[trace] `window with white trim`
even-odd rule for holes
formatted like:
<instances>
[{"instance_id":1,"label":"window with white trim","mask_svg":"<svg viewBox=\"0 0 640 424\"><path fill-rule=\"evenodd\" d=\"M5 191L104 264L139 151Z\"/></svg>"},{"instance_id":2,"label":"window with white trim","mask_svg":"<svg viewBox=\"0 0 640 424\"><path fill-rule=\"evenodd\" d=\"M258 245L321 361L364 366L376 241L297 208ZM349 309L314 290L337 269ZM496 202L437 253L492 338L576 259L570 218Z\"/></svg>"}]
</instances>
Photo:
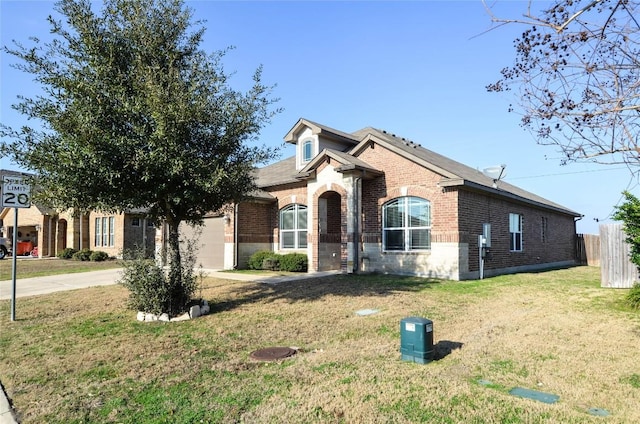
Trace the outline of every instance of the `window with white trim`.
<instances>
[{"instance_id":1,"label":"window with white trim","mask_svg":"<svg viewBox=\"0 0 640 424\"><path fill-rule=\"evenodd\" d=\"M311 140L305 140L302 145L302 159L304 163L311 161L313 157L313 141Z\"/></svg>"},{"instance_id":2,"label":"window with white trim","mask_svg":"<svg viewBox=\"0 0 640 424\"><path fill-rule=\"evenodd\" d=\"M95 247L113 247L115 240L115 216L110 217L99 217L95 218L95 225L94 229L95 239Z\"/></svg>"},{"instance_id":3,"label":"window with white trim","mask_svg":"<svg viewBox=\"0 0 640 424\"><path fill-rule=\"evenodd\" d=\"M384 251L410 251L429 250L431 239L431 217L430 202L421 198L408 196L394 199L388 202L383 205L383 233L382 235Z\"/></svg>"},{"instance_id":4,"label":"window with white trim","mask_svg":"<svg viewBox=\"0 0 640 424\"><path fill-rule=\"evenodd\" d=\"M302 249L307 247L307 208L305 205L293 204L283 208L280 212L280 249Z\"/></svg>"},{"instance_id":5,"label":"window with white trim","mask_svg":"<svg viewBox=\"0 0 640 424\"><path fill-rule=\"evenodd\" d=\"M113 216L109 217L109 246L113 247L115 244L115 218L116 217Z\"/></svg>"},{"instance_id":6,"label":"window with white trim","mask_svg":"<svg viewBox=\"0 0 640 424\"><path fill-rule=\"evenodd\" d=\"M95 218L95 231L94 229L95 238L94 243L96 247L102 245L102 231L101 218Z\"/></svg>"},{"instance_id":7,"label":"window with white trim","mask_svg":"<svg viewBox=\"0 0 640 424\"><path fill-rule=\"evenodd\" d=\"M511 213L509 215L509 222L510 244L510 251L518 252L523 250L522 230L523 226L523 216L519 214Z\"/></svg>"}]
</instances>

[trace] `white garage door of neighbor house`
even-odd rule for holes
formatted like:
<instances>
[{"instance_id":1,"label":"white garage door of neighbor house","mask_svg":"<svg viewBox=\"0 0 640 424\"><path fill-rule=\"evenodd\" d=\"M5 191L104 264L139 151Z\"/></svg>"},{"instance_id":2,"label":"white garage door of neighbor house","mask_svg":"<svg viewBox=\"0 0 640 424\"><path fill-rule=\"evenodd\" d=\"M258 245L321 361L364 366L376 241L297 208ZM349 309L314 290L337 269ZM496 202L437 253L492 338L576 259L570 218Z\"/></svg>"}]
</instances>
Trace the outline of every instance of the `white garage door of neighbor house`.
<instances>
[{"instance_id":1,"label":"white garage door of neighbor house","mask_svg":"<svg viewBox=\"0 0 640 424\"><path fill-rule=\"evenodd\" d=\"M181 230L184 236L188 238L194 237L200 229L202 230L197 245L198 249L197 256L196 267L200 265L205 269L224 269L224 228L225 222L223 217L204 218L204 226L194 229L193 227L186 225L181 226Z\"/></svg>"}]
</instances>

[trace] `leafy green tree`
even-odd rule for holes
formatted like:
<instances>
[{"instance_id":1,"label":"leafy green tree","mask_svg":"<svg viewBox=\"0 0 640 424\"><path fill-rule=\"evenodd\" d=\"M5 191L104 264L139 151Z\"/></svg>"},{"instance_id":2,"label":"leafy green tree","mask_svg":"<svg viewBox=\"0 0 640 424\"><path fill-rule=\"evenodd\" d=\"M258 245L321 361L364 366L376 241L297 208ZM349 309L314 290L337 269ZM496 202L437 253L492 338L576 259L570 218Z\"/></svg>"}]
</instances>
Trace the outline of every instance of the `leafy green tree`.
<instances>
[{"instance_id":1,"label":"leafy green tree","mask_svg":"<svg viewBox=\"0 0 640 424\"><path fill-rule=\"evenodd\" d=\"M622 221L624 230L626 237L626 241L630 246L630 254L631 262L640 268L640 199L626 191L623 194L625 198L625 202L615 207L615 211L612 217L615 220Z\"/></svg>"},{"instance_id":2,"label":"leafy green tree","mask_svg":"<svg viewBox=\"0 0 640 424\"><path fill-rule=\"evenodd\" d=\"M518 17L497 17L487 2L483 0L487 11L494 22L502 24L520 24L526 26L521 36L514 41L515 53L514 65L503 68L501 79L488 86L489 91L502 92L514 89L520 104L511 108L522 113L522 125L533 133L539 144L556 146L563 155L562 163L581 161L609 164L626 164L637 170L640 165L638 128L640 124L640 25L640 2L631 0L555 0L544 10L538 13L533 9L538 3L529 0L527 8L523 3L523 15Z\"/></svg>"},{"instance_id":3,"label":"leafy green tree","mask_svg":"<svg viewBox=\"0 0 640 424\"><path fill-rule=\"evenodd\" d=\"M623 228L626 236L625 240L630 246L630 261L640 269L640 199L626 191L623 194L625 198L625 202L615 208L616 210L612 218L623 222ZM634 309L640 309L640 282L636 282L626 296L627 303Z\"/></svg>"},{"instance_id":4,"label":"leafy green tree","mask_svg":"<svg viewBox=\"0 0 640 424\"><path fill-rule=\"evenodd\" d=\"M11 46L4 46L4 51L18 59L14 67L32 75L43 94L32 98L20 97L13 107L37 124L20 128L0 126L5 149L21 167L36 173L40 189L40 201L60 209L119 211L143 207L150 219L167 224L171 290L181 300L182 284L180 245L178 229L181 222L199 223L206 213L238 200L255 188L252 172L255 165L274 158L276 150L255 145L259 132L275 113L272 88L261 83L261 68L256 69L251 87L245 92L233 90L221 62L228 49L206 54L200 47L205 30L202 21L193 21L193 11L180 0L107 0L94 11L90 0L60 0L54 7L62 19L48 18L53 41L45 42L31 38L30 46L14 41ZM175 312L186 305L173 306Z\"/></svg>"}]
</instances>

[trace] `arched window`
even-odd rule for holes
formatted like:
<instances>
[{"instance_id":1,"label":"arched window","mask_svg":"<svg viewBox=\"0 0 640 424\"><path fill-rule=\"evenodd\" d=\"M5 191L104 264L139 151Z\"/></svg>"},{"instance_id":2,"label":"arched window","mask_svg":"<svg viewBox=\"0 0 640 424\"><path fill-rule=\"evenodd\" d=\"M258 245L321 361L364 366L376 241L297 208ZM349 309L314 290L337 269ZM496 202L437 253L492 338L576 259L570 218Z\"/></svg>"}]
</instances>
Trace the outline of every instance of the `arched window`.
<instances>
[{"instance_id":1,"label":"arched window","mask_svg":"<svg viewBox=\"0 0 640 424\"><path fill-rule=\"evenodd\" d=\"M405 251L426 250L430 249L431 214L429 201L415 197L400 197L383 204L383 251Z\"/></svg>"},{"instance_id":2,"label":"arched window","mask_svg":"<svg viewBox=\"0 0 640 424\"><path fill-rule=\"evenodd\" d=\"M302 150L303 152L303 162L308 162L312 159L313 155L313 141L311 140L307 140L303 142Z\"/></svg>"},{"instance_id":3,"label":"arched window","mask_svg":"<svg viewBox=\"0 0 640 424\"><path fill-rule=\"evenodd\" d=\"M305 205L293 204L283 208L280 212L280 249L302 249L307 247L307 208Z\"/></svg>"}]
</instances>

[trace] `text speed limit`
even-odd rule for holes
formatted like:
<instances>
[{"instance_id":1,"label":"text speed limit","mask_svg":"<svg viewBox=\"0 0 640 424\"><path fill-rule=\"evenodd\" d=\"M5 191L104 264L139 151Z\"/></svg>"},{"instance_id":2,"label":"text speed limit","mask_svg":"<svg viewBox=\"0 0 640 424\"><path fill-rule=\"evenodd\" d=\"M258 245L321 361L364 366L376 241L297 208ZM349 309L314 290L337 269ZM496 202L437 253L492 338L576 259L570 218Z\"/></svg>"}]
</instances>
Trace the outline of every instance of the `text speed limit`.
<instances>
[{"instance_id":1,"label":"text speed limit","mask_svg":"<svg viewBox=\"0 0 640 424\"><path fill-rule=\"evenodd\" d=\"M29 208L31 205L30 186L24 183L24 179L17 177L11 177L5 176L3 180L2 191L2 207L21 208Z\"/></svg>"}]
</instances>

